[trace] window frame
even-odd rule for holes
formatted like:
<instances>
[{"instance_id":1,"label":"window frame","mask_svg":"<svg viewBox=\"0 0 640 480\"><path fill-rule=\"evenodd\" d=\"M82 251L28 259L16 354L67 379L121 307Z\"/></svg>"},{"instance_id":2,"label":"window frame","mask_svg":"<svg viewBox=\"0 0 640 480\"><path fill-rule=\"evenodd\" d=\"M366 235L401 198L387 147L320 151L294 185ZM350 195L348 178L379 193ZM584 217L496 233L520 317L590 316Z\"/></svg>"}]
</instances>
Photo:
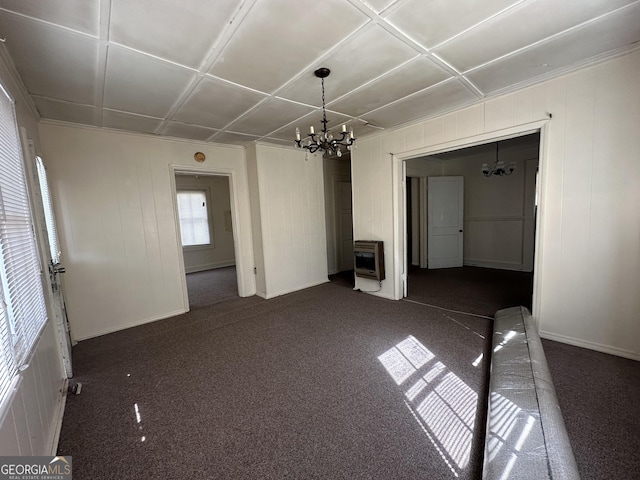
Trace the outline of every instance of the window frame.
<instances>
[{"instance_id":1,"label":"window frame","mask_svg":"<svg viewBox=\"0 0 640 480\"><path fill-rule=\"evenodd\" d=\"M21 378L20 371L25 367L50 319L45 294L45 285L42 259L40 255L33 206L33 198L28 179L29 172L21 139L14 100L2 84L0 84L0 131L2 138L0 145L0 165L2 172L0 179L0 409L0 417L16 383Z\"/></svg>"}]
</instances>

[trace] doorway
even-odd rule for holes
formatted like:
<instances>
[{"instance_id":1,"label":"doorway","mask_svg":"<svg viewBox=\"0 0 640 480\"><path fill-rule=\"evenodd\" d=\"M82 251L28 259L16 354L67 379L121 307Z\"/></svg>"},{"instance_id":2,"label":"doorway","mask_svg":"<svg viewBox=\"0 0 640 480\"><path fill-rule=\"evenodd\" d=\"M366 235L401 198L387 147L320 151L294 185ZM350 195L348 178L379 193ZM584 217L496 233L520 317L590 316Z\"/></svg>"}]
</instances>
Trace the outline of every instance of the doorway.
<instances>
[{"instance_id":1,"label":"doorway","mask_svg":"<svg viewBox=\"0 0 640 480\"><path fill-rule=\"evenodd\" d=\"M501 294L494 297L495 305L515 299L534 311L534 276L537 211L536 193L540 186L536 181L541 155L540 129L516 135L512 135L477 143L469 147L448 149L401 160L402 168L406 173L405 182L410 193L405 190L399 227L404 229L405 247L402 254L405 283L398 286L396 291L406 289L404 296L411 298L418 294L422 300L428 297L423 290L454 297L472 282L478 282L485 294L494 286ZM425 266L423 256L416 257L419 252L428 251L426 232L419 226L430 221L428 214L430 192L427 186L428 180L449 176L460 176L464 178L464 225L463 266L456 273L448 272L435 273L432 258ZM483 164L493 165L499 161L508 163L512 160L516 161L516 168L512 174L484 176L482 170ZM436 281L426 281L426 275L444 277ZM444 291L435 285L445 285L449 287ZM510 286L514 287L514 294L508 294ZM414 191L421 186L427 190ZM528 291L522 296L522 288Z\"/></svg>"},{"instance_id":2,"label":"doorway","mask_svg":"<svg viewBox=\"0 0 640 480\"><path fill-rule=\"evenodd\" d=\"M351 167L350 154L346 154L341 157L331 157L323 158L323 164L325 199L326 240L327 246L327 270L330 276L337 275L353 284L353 225Z\"/></svg>"},{"instance_id":3,"label":"doorway","mask_svg":"<svg viewBox=\"0 0 640 480\"><path fill-rule=\"evenodd\" d=\"M185 281L185 298L188 310L204 308L239 296L239 279L236 270L236 239L234 228L233 201L229 175L224 175L207 172L175 171L174 178L176 211L183 270Z\"/></svg>"}]
</instances>

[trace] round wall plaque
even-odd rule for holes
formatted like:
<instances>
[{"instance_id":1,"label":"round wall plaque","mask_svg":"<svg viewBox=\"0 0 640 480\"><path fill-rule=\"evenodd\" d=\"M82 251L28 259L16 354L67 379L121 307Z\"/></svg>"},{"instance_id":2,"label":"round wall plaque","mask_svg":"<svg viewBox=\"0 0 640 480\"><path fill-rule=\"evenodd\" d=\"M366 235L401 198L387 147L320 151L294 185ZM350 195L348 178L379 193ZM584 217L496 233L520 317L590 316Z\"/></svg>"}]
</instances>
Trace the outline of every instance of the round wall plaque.
<instances>
[{"instance_id":1,"label":"round wall plaque","mask_svg":"<svg viewBox=\"0 0 640 480\"><path fill-rule=\"evenodd\" d=\"M197 152L194 154L194 158L197 162L201 163L204 162L206 158L203 152Z\"/></svg>"}]
</instances>

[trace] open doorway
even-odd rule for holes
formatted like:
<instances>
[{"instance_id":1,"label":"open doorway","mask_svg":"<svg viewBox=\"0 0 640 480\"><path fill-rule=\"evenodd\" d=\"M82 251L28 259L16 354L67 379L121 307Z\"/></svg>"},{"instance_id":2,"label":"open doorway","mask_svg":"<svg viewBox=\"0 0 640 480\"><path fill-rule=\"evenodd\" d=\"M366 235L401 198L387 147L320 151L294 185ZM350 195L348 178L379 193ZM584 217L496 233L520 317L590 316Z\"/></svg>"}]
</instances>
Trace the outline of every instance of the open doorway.
<instances>
[{"instance_id":1,"label":"open doorway","mask_svg":"<svg viewBox=\"0 0 640 480\"><path fill-rule=\"evenodd\" d=\"M338 282L351 287L354 285L353 228L352 199L351 166L350 154L345 154L340 157L333 157L323 158L325 197L325 206L327 245L327 264L330 281Z\"/></svg>"},{"instance_id":2,"label":"open doorway","mask_svg":"<svg viewBox=\"0 0 640 480\"><path fill-rule=\"evenodd\" d=\"M536 185L540 153L540 131L529 134L405 160L406 169L405 214L407 298L446 308L461 309L474 314L489 315L502 308L519 305L533 309L533 287L536 227ZM432 179L463 179L464 189L463 216L459 227L462 250L462 267L436 269L439 265L433 262L433 255L429 255L434 230L431 226L433 217L441 215L433 210L435 202L428 187ZM483 164L492 167L502 161L506 166L506 174L483 175ZM509 168L512 161L515 168L512 173Z\"/></svg>"},{"instance_id":3,"label":"open doorway","mask_svg":"<svg viewBox=\"0 0 640 480\"><path fill-rule=\"evenodd\" d=\"M176 201L188 300L190 310L207 307L239 296L234 234L231 205L230 177L223 175L185 172L175 172Z\"/></svg>"}]
</instances>

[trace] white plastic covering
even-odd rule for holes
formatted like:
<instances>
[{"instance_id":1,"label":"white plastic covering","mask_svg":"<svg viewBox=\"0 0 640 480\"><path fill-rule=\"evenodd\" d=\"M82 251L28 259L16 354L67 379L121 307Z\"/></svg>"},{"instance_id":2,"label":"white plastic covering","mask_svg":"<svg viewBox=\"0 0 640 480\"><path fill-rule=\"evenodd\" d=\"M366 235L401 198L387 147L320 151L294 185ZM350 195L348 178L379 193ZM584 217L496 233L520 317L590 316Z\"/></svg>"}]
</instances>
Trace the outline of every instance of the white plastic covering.
<instances>
[{"instance_id":1,"label":"white plastic covering","mask_svg":"<svg viewBox=\"0 0 640 480\"><path fill-rule=\"evenodd\" d=\"M580 480L577 467L567 434L540 339L535 325L528 310L522 306L498 311L495 315L491 367L483 479L538 480Z\"/></svg>"}]
</instances>

